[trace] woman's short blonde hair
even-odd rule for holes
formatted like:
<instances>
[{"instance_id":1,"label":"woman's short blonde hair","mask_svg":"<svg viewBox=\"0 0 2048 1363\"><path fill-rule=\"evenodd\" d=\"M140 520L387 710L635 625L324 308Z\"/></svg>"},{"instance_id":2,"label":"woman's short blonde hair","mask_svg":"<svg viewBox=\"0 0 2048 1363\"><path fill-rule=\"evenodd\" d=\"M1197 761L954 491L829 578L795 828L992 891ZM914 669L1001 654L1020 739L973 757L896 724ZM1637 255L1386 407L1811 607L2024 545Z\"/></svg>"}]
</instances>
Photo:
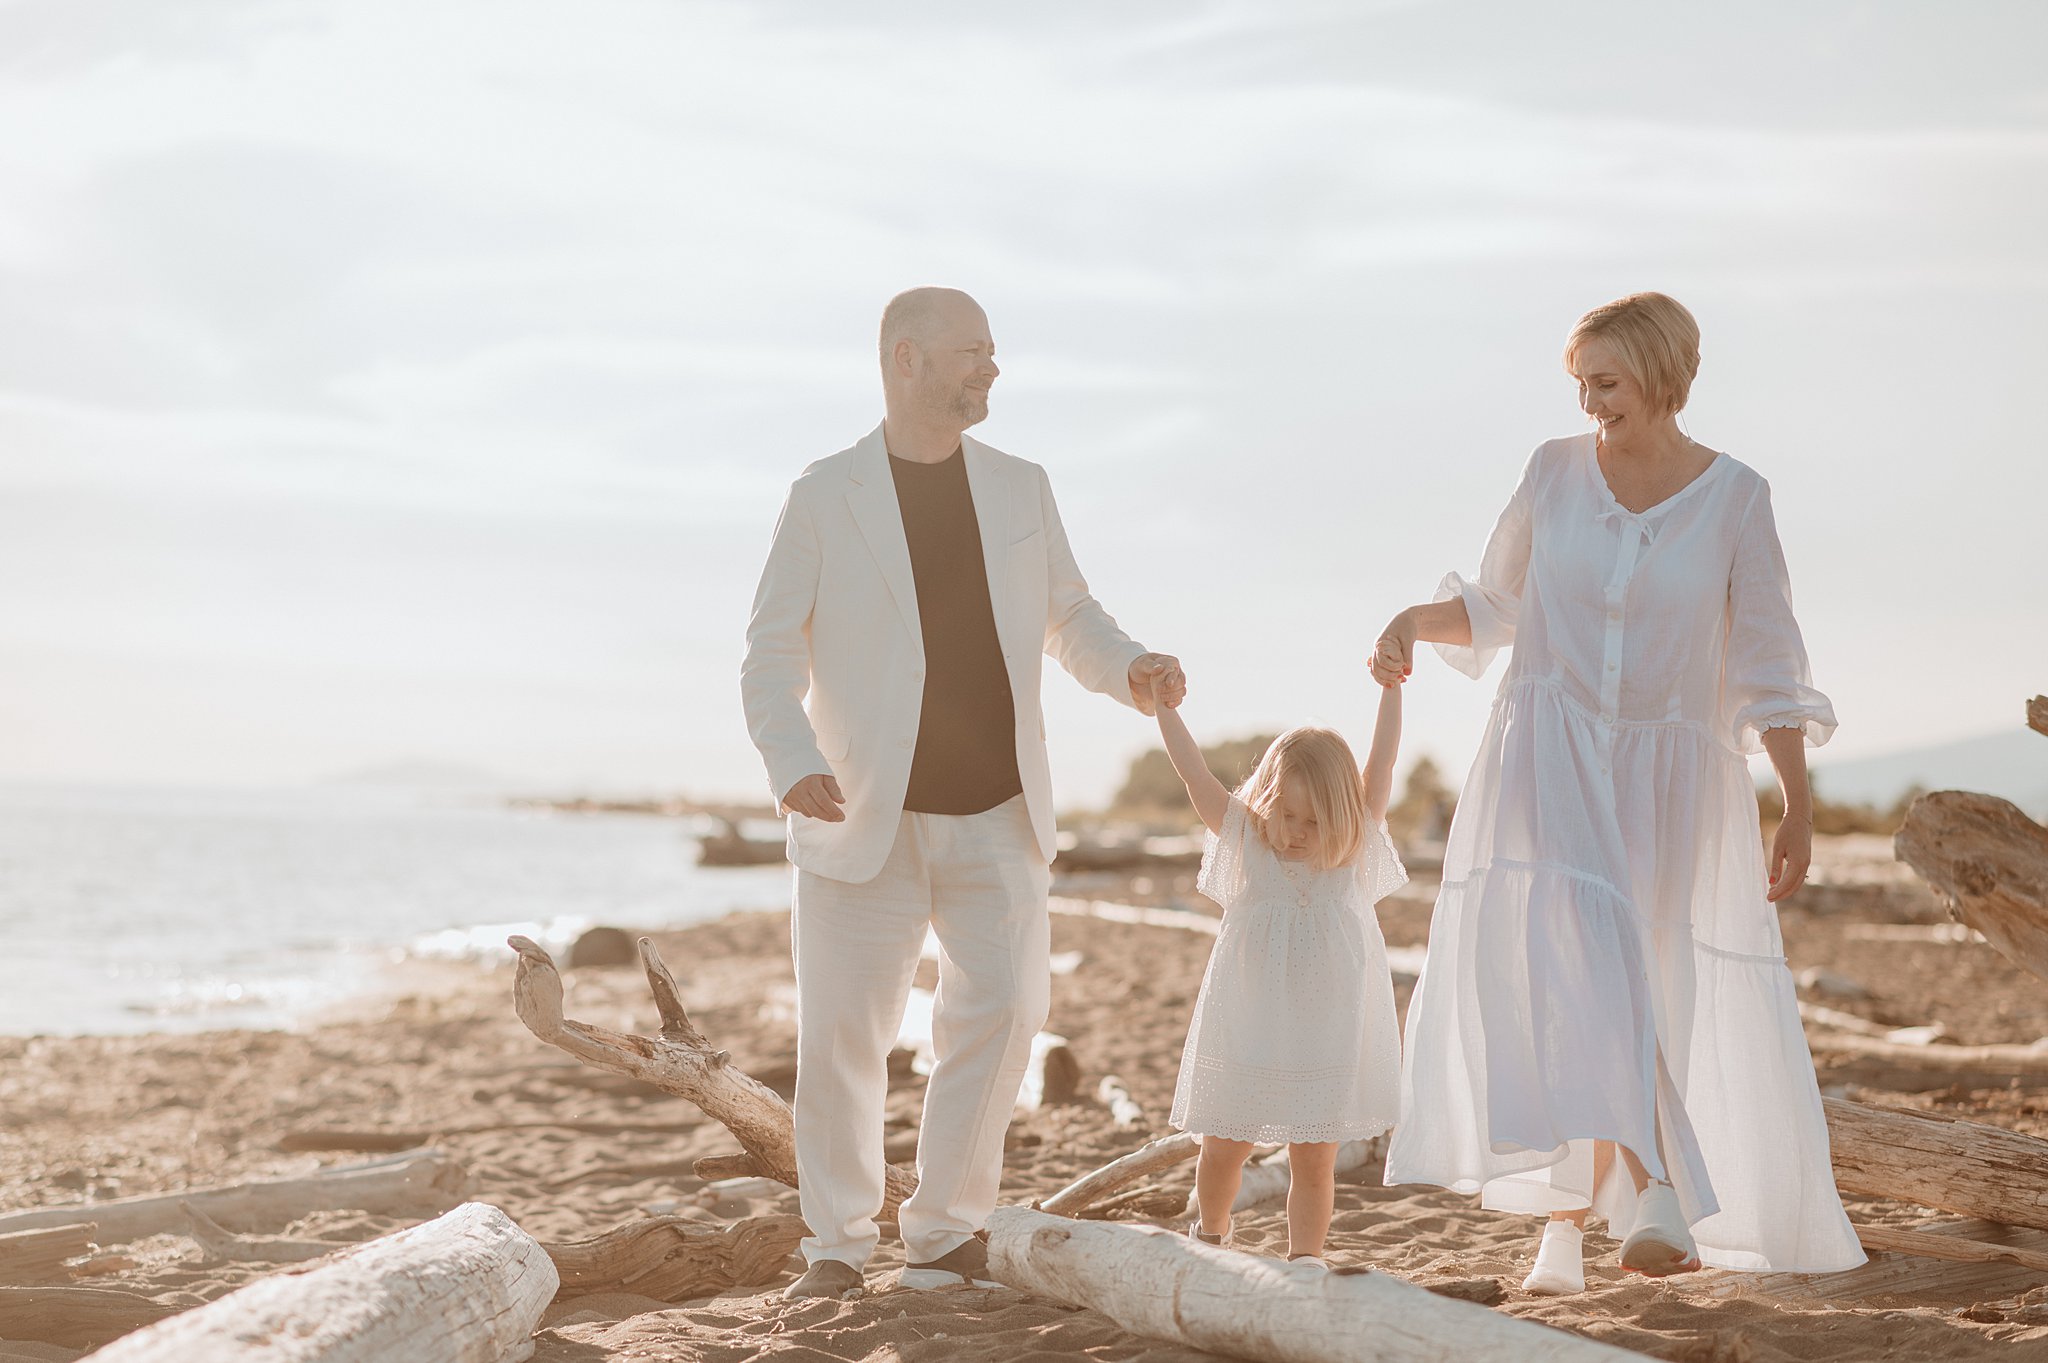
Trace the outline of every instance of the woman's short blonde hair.
<instances>
[{"instance_id":1,"label":"woman's short blonde hair","mask_svg":"<svg viewBox=\"0 0 2048 1363\"><path fill-rule=\"evenodd\" d=\"M1653 406L1668 415L1684 409L1698 368L1700 332L1694 316L1682 305L1662 292L1633 293L1587 312L1571 330L1563 354L1566 371L1572 372L1580 347L1595 336L1614 349Z\"/></svg>"},{"instance_id":2,"label":"woman's short blonde hair","mask_svg":"<svg viewBox=\"0 0 2048 1363\"><path fill-rule=\"evenodd\" d=\"M1368 820L1362 776L1349 745L1340 734L1324 728L1302 727L1287 731L1274 740L1236 794L1252 815L1260 836L1272 845L1267 823L1280 804L1284 787L1292 782L1302 792L1317 821L1321 840L1316 865L1323 870L1351 862L1362 849Z\"/></svg>"}]
</instances>

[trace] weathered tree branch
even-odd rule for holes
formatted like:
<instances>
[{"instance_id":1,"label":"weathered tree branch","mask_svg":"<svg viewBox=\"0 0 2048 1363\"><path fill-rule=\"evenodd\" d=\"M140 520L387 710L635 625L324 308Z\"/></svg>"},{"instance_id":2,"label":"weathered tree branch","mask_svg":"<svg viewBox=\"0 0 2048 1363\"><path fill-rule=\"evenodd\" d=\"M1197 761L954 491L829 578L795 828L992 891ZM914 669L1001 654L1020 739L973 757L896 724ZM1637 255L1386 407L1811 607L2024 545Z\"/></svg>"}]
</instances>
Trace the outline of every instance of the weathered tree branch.
<instances>
[{"instance_id":1,"label":"weathered tree branch","mask_svg":"<svg viewBox=\"0 0 2048 1363\"><path fill-rule=\"evenodd\" d=\"M780 1096L730 1063L729 1053L714 1048L689 1019L674 978L647 937L638 939L641 960L662 1021L661 1035L651 1038L614 1032L564 1018L562 979L549 953L528 938L516 935L508 940L518 955L513 997L518 1016L535 1036L591 1066L636 1078L691 1102L730 1130L752 1162L753 1171L794 1188L797 1182L792 1113ZM891 1164L886 1171L883 1216L888 1218L917 1185L914 1172ZM730 1172L734 1157L714 1157Z\"/></svg>"},{"instance_id":2,"label":"weathered tree branch","mask_svg":"<svg viewBox=\"0 0 2048 1363\"><path fill-rule=\"evenodd\" d=\"M1154 1141L1086 1175L1037 1204L1039 1209L1053 1215L1075 1217L1127 1187L1198 1155L1200 1138L1188 1133L1178 1132Z\"/></svg>"}]
</instances>

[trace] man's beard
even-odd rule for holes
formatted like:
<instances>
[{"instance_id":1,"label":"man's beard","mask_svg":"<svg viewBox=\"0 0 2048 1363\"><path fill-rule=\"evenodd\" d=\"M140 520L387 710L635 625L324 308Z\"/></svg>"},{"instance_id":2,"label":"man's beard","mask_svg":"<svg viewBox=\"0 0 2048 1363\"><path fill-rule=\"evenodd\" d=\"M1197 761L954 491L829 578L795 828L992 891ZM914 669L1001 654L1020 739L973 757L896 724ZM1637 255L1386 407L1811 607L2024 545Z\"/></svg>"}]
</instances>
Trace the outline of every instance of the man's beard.
<instances>
[{"instance_id":1,"label":"man's beard","mask_svg":"<svg viewBox=\"0 0 2048 1363\"><path fill-rule=\"evenodd\" d=\"M988 415L987 392L963 386L949 387L927 376L919 385L917 396L920 405L935 418L942 418L965 429L986 419Z\"/></svg>"}]
</instances>

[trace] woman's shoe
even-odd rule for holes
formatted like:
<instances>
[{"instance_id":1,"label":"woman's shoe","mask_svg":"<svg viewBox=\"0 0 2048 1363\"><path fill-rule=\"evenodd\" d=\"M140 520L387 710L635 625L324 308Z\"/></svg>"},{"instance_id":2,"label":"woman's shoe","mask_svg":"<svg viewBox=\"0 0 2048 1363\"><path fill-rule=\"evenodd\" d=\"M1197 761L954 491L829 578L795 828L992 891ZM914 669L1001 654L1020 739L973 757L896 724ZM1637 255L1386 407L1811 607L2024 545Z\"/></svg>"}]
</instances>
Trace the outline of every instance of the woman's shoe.
<instances>
[{"instance_id":1,"label":"woman's shoe","mask_svg":"<svg viewBox=\"0 0 2048 1363\"><path fill-rule=\"evenodd\" d=\"M1641 1193L1634 1228L1621 1246L1621 1265L1625 1270L1655 1277L1694 1271L1701 1267L1695 1242L1689 1231L1674 1191L1668 1183L1652 1182Z\"/></svg>"},{"instance_id":2,"label":"woman's shoe","mask_svg":"<svg viewBox=\"0 0 2048 1363\"><path fill-rule=\"evenodd\" d=\"M1288 1255L1287 1262L1291 1264L1302 1264L1327 1270L1332 1266L1318 1254L1304 1254Z\"/></svg>"},{"instance_id":3,"label":"woman's shoe","mask_svg":"<svg viewBox=\"0 0 2048 1363\"><path fill-rule=\"evenodd\" d=\"M1585 1290L1583 1267L1583 1228L1568 1220L1552 1219L1545 1225L1533 1268L1522 1284L1523 1291L1548 1295L1565 1295L1581 1293Z\"/></svg>"}]
</instances>

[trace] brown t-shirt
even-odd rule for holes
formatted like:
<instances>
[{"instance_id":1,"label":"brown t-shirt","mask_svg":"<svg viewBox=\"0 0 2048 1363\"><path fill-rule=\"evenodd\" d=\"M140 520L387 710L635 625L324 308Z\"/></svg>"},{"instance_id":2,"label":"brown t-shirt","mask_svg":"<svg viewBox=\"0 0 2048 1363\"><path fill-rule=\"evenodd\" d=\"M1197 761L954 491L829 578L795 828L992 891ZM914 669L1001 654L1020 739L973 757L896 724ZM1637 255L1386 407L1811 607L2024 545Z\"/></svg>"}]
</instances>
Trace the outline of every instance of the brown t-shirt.
<instances>
[{"instance_id":1,"label":"brown t-shirt","mask_svg":"<svg viewBox=\"0 0 2048 1363\"><path fill-rule=\"evenodd\" d=\"M889 458L910 556L925 653L925 675L920 723L904 807L909 812L973 815L995 807L1022 791L1017 763L1014 702L995 624L980 534L963 455L958 451L937 465Z\"/></svg>"}]
</instances>

